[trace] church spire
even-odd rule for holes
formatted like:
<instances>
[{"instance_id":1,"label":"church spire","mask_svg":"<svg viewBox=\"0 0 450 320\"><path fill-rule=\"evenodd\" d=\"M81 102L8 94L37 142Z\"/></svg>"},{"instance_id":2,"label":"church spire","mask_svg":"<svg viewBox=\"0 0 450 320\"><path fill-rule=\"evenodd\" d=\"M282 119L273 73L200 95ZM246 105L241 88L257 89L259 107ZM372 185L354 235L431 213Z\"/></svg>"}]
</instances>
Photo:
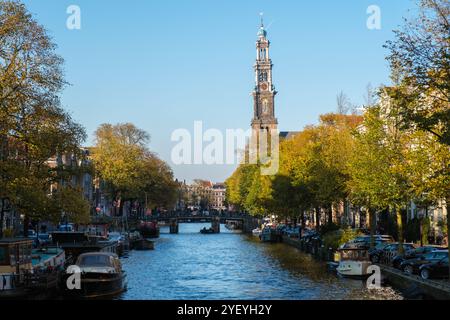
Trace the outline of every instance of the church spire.
<instances>
[{"instance_id":1,"label":"church spire","mask_svg":"<svg viewBox=\"0 0 450 320\"><path fill-rule=\"evenodd\" d=\"M267 36L267 32L264 27L263 14L261 11L260 16L260 21L261 19L260 27L258 32L258 36L261 38L265 38Z\"/></svg>"},{"instance_id":2,"label":"church spire","mask_svg":"<svg viewBox=\"0 0 450 320\"><path fill-rule=\"evenodd\" d=\"M275 114L274 104L275 104L274 98L276 94L275 88L272 81L272 64L269 53L270 47L270 42L267 38L267 33L264 27L264 23L261 12L261 24L258 34L259 38L256 42L256 62L254 66L255 78L256 84L253 92L254 106L254 117L252 121L252 127L255 129L261 128L272 129L277 129L277 121Z\"/></svg>"}]
</instances>

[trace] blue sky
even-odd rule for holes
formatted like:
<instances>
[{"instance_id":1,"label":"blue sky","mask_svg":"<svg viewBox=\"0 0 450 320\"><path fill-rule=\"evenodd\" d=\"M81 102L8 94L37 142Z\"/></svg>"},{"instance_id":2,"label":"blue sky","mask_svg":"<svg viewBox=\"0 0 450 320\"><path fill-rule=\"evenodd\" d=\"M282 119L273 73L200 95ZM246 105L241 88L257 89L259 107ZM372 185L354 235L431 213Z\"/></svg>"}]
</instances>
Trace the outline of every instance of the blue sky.
<instances>
[{"instance_id":1,"label":"blue sky","mask_svg":"<svg viewBox=\"0 0 450 320\"><path fill-rule=\"evenodd\" d=\"M38 21L45 26L58 46L58 53L64 56L66 77L71 84L62 94L63 106L69 110L75 119L86 127L89 137L86 145L92 144L92 134L101 123L131 122L151 133L150 148L171 164L170 153L174 144L170 139L172 131L179 128L193 129L194 121L201 120L205 129L248 128L252 117L252 100L250 93L254 85L253 67L255 56L255 44L260 12L264 12L269 38L272 44L271 57L274 64L274 83L277 89L276 110L280 131L301 130L305 125L317 123L318 115L336 110L336 96L342 89L354 103L361 104L368 82L375 86L389 83L389 71L385 60L386 50L381 46L392 37L392 30L402 23L402 17L411 15L407 10L416 6L413 0L319 0L315 1L233 0L222 1L204 0L140 0L118 1L96 0L26 0L25 3ZM176 178L189 180L199 178L222 181L232 173L234 166L172 165ZM366 28L367 6L375 4L381 8L381 30L370 30ZM74 4L81 8L81 30L66 29L67 7Z\"/></svg>"}]
</instances>

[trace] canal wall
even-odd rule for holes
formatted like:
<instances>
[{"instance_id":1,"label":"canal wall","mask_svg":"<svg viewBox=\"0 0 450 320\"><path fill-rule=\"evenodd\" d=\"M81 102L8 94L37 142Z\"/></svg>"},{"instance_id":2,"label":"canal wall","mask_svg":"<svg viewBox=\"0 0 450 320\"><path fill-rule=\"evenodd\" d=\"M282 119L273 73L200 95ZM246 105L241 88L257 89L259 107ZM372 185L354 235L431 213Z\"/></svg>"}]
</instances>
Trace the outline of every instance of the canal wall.
<instances>
[{"instance_id":1,"label":"canal wall","mask_svg":"<svg viewBox=\"0 0 450 320\"><path fill-rule=\"evenodd\" d=\"M384 283L389 285L401 292L409 299L425 299L446 300L450 300L450 283L445 280L425 280L418 276L412 275L408 275L392 267L380 264L381 274ZM283 242L304 252L312 254L314 257L324 261L334 261L334 252L327 250L323 247L319 247L312 244L306 244L298 240L283 236Z\"/></svg>"},{"instance_id":2,"label":"canal wall","mask_svg":"<svg viewBox=\"0 0 450 320\"><path fill-rule=\"evenodd\" d=\"M450 300L450 283L444 280L443 281L433 280L426 280L414 275L408 275L397 269L383 265L379 265L381 270L382 276L385 282L405 294L407 298L416 299L427 299L446 300Z\"/></svg>"},{"instance_id":3,"label":"canal wall","mask_svg":"<svg viewBox=\"0 0 450 320\"><path fill-rule=\"evenodd\" d=\"M296 238L291 238L283 234L282 238L282 242L294 247L304 252L308 253L312 255L316 258L323 261L334 261L334 253L333 251L322 246L318 243L314 242L305 243L300 241Z\"/></svg>"}]
</instances>

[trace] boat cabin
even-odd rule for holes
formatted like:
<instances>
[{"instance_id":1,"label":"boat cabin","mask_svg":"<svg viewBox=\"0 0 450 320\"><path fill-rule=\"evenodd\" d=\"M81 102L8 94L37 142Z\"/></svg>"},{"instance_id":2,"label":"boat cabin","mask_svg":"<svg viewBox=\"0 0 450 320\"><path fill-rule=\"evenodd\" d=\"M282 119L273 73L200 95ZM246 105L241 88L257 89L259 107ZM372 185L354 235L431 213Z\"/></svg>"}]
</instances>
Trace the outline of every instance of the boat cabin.
<instances>
[{"instance_id":1,"label":"boat cabin","mask_svg":"<svg viewBox=\"0 0 450 320\"><path fill-rule=\"evenodd\" d=\"M350 260L355 261L370 261L369 255L367 249L357 248L350 248L346 249L341 249L339 250L340 260L342 261L346 261Z\"/></svg>"},{"instance_id":2,"label":"boat cabin","mask_svg":"<svg viewBox=\"0 0 450 320\"><path fill-rule=\"evenodd\" d=\"M15 273L19 274L23 270L30 271L32 270L32 246L33 240L25 238L13 238L11 239L0 239L0 274L7 273Z\"/></svg>"},{"instance_id":3,"label":"boat cabin","mask_svg":"<svg viewBox=\"0 0 450 320\"><path fill-rule=\"evenodd\" d=\"M119 273L123 270L119 258L116 254L108 252L93 252L91 253L85 253L80 255L77 259L76 265L83 269L87 269L86 271L92 268L111 268L115 270L115 272Z\"/></svg>"},{"instance_id":4,"label":"boat cabin","mask_svg":"<svg viewBox=\"0 0 450 320\"><path fill-rule=\"evenodd\" d=\"M52 235L53 244L60 247L64 250L69 263L75 261L80 254L90 252L99 252L97 251L110 252L115 253L117 249L117 243L112 241L108 241L102 240L104 238L97 236L90 236L84 232L53 232Z\"/></svg>"}]
</instances>

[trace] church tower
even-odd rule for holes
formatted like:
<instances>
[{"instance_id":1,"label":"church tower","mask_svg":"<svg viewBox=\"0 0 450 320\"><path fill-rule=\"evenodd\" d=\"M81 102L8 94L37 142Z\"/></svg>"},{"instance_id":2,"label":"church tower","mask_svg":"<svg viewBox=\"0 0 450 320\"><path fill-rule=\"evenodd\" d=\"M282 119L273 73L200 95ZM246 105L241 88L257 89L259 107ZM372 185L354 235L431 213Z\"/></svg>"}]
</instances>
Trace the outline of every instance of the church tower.
<instances>
[{"instance_id":1,"label":"church tower","mask_svg":"<svg viewBox=\"0 0 450 320\"><path fill-rule=\"evenodd\" d=\"M267 37L267 33L261 18L261 25L257 35L258 35L258 39L256 43L256 62L254 66L256 84L253 93L252 92L254 103L254 116L251 124L253 130L257 130L259 132L262 130L269 132L272 130L277 130L278 121L275 117L274 100L276 93L272 80L272 68L273 66L269 55L270 43Z\"/></svg>"}]
</instances>

